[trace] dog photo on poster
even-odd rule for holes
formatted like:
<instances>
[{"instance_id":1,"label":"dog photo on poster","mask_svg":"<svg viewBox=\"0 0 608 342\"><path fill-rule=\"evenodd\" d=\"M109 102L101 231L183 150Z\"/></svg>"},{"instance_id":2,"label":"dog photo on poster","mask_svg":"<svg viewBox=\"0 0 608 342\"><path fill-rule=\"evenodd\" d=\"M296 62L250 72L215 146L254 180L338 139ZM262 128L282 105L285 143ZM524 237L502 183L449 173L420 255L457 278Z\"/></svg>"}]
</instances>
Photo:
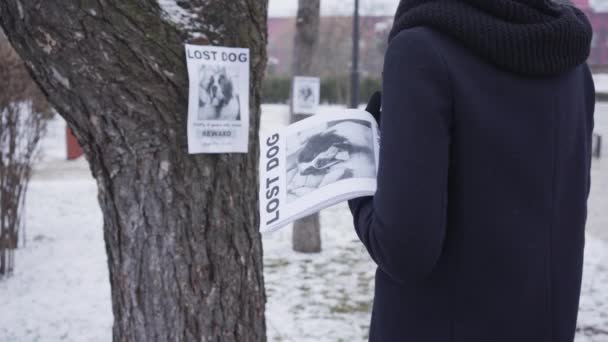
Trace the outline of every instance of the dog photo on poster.
<instances>
[{"instance_id":1,"label":"dog photo on poster","mask_svg":"<svg viewBox=\"0 0 608 342\"><path fill-rule=\"evenodd\" d=\"M189 80L188 133L188 141L189 153L247 153L248 149L249 119L249 84L250 60L249 49L210 46L186 45L186 51Z\"/></svg>"}]
</instances>

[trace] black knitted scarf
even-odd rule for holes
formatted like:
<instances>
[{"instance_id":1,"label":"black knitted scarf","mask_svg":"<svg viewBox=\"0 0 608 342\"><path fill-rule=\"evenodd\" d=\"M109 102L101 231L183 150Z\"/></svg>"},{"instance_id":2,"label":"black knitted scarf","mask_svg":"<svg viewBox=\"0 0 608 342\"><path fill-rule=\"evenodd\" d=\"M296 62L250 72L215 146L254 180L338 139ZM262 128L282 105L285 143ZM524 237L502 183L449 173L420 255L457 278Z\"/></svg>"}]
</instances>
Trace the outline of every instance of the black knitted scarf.
<instances>
[{"instance_id":1,"label":"black knitted scarf","mask_svg":"<svg viewBox=\"0 0 608 342\"><path fill-rule=\"evenodd\" d=\"M578 9L569 5L558 4L550 0L401 0L395 18L394 25L389 37L389 41L404 29L420 26L426 26L450 36L483 58L500 68L516 73L535 76L557 74L583 63L589 55L592 35L592 28L584 14Z\"/></svg>"}]
</instances>

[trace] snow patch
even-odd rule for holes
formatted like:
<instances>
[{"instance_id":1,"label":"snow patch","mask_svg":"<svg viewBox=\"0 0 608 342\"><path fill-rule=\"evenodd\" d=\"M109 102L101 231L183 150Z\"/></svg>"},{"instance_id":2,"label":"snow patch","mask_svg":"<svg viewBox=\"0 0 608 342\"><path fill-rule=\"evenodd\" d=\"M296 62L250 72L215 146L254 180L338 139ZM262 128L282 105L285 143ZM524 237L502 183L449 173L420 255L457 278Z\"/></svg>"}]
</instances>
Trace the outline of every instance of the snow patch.
<instances>
[{"instance_id":1,"label":"snow patch","mask_svg":"<svg viewBox=\"0 0 608 342\"><path fill-rule=\"evenodd\" d=\"M596 92L601 93L608 93L608 74L593 74L593 78L596 90Z\"/></svg>"},{"instance_id":2,"label":"snow patch","mask_svg":"<svg viewBox=\"0 0 608 342\"><path fill-rule=\"evenodd\" d=\"M20 19L24 19L24 12L23 7L20 1L16 1Z\"/></svg>"},{"instance_id":3,"label":"snow patch","mask_svg":"<svg viewBox=\"0 0 608 342\"><path fill-rule=\"evenodd\" d=\"M158 3L163 11L166 19L175 24L181 27L188 28L192 28L192 21L197 18L197 14L195 12L185 8L179 5L176 0L158 0Z\"/></svg>"},{"instance_id":4,"label":"snow patch","mask_svg":"<svg viewBox=\"0 0 608 342\"><path fill-rule=\"evenodd\" d=\"M70 89L70 84L69 79L61 74L56 68L52 67L51 67L53 75L53 76L55 79L57 81L67 89Z\"/></svg>"}]
</instances>

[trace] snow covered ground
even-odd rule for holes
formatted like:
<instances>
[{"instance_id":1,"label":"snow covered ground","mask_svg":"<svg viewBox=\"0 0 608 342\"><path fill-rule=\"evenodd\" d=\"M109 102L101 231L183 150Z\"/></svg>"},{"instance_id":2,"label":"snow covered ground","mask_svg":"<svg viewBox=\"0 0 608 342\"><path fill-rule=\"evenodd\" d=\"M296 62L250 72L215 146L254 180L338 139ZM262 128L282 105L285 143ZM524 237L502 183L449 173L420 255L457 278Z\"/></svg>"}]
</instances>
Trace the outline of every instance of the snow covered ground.
<instances>
[{"instance_id":1,"label":"snow covered ground","mask_svg":"<svg viewBox=\"0 0 608 342\"><path fill-rule=\"evenodd\" d=\"M52 124L43 145L45 157L37 166L28 196L26 209L27 245L17 251L17 271L11 279L0 281L0 341L111 341L112 318L109 284L102 230L102 219L96 198L96 187L84 159L73 162L64 161L64 123L58 118ZM350 216L344 204L322 211L323 237L323 253L311 256L291 252L291 230L285 229L264 239L265 258L265 276L268 294L267 319L269 341L325 342L366 340L373 290L373 273L375 268L353 231ZM577 342L608 342L608 178L608 155L604 151L604 158L593 165L594 182L591 196L584 280ZM268 105L263 108L263 128L287 124L287 106ZM608 136L608 104L599 104L596 119L597 130ZM340 107L323 107L321 115L329 115Z\"/></svg>"},{"instance_id":2,"label":"snow covered ground","mask_svg":"<svg viewBox=\"0 0 608 342\"><path fill-rule=\"evenodd\" d=\"M608 93L608 74L594 74L593 77L595 85L596 91L596 92L603 93Z\"/></svg>"},{"instance_id":3,"label":"snow covered ground","mask_svg":"<svg viewBox=\"0 0 608 342\"><path fill-rule=\"evenodd\" d=\"M0 341L111 341L112 318L109 280L102 228L102 216L96 199L97 189L84 158L73 162L65 162L65 123L59 117L51 123L47 136L43 142L44 158L37 166L27 197L26 214L27 245L16 252L16 270L13 277L0 282Z\"/></svg>"}]
</instances>

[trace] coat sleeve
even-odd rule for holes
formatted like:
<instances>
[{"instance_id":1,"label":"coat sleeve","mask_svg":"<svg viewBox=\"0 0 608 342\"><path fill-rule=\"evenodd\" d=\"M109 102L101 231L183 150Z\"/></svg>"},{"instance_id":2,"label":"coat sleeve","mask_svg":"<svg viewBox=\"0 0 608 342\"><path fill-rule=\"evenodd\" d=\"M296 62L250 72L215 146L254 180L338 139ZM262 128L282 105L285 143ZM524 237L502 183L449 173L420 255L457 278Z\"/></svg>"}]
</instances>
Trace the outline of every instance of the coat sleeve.
<instances>
[{"instance_id":1,"label":"coat sleeve","mask_svg":"<svg viewBox=\"0 0 608 342\"><path fill-rule=\"evenodd\" d=\"M374 197L365 197L349 201L357 234L380 269L398 282L414 282L423 280L434 268L441 254L443 241L446 233L448 167L452 106L451 88L448 71L443 59L436 51L427 37L420 37L419 32L408 30L402 32L391 41L386 54L383 76L383 86L380 155L377 192Z\"/></svg>"}]
</instances>

